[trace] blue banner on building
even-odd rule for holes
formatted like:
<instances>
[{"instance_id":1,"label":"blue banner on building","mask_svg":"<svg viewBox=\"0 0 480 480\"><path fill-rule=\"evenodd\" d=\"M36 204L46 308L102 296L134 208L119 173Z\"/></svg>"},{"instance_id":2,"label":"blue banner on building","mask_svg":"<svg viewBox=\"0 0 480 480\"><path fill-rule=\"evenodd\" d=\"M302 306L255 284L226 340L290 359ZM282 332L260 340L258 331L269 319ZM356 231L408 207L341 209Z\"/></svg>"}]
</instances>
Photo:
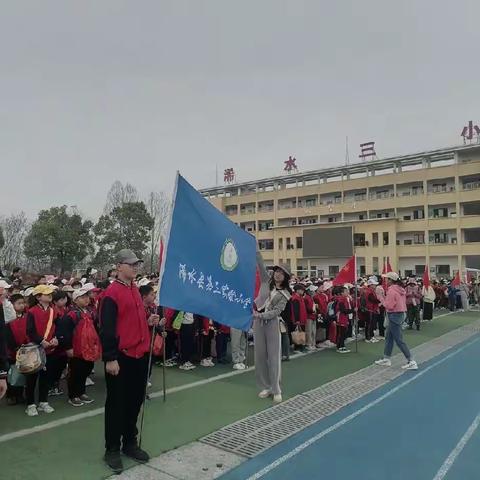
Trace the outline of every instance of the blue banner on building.
<instances>
[{"instance_id":1,"label":"blue banner on building","mask_svg":"<svg viewBox=\"0 0 480 480\"><path fill-rule=\"evenodd\" d=\"M177 175L170 229L167 237L161 272L159 295L159 302L163 306L202 315L222 324L246 331L251 323L255 281L256 257L256 242L255 238L232 222L197 191L181 175Z\"/></svg>"}]
</instances>

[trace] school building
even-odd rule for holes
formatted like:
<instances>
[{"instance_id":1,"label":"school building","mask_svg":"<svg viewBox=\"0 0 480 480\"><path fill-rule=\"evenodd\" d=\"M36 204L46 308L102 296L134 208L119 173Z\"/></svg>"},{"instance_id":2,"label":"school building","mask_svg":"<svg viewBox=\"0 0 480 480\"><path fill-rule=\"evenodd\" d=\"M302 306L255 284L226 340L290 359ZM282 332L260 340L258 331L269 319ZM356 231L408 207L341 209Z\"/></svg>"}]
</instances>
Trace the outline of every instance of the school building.
<instances>
[{"instance_id":1,"label":"school building","mask_svg":"<svg viewBox=\"0 0 480 480\"><path fill-rule=\"evenodd\" d=\"M299 275L334 276L348 258L305 257L303 253L303 236L306 229L334 228L339 225L352 226L354 250L359 274L381 273L384 260L388 257L393 268L403 275L422 274L426 264L430 267L431 276L439 278L453 276L459 268L463 273L466 268L480 268L480 144L472 144L318 170L289 174L258 180L203 189L201 193L238 225L255 236L267 266L280 262L288 264L293 272Z\"/></svg>"}]
</instances>

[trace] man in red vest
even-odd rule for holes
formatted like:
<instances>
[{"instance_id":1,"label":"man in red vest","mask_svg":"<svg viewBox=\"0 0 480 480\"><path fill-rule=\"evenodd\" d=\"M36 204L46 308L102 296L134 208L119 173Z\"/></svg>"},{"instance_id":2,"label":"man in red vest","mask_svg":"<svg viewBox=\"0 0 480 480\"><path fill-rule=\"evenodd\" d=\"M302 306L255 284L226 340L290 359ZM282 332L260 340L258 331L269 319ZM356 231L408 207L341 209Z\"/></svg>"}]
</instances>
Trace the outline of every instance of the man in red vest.
<instances>
[{"instance_id":1,"label":"man in red vest","mask_svg":"<svg viewBox=\"0 0 480 480\"><path fill-rule=\"evenodd\" d=\"M141 463L147 463L150 456L137 445L137 420L145 395L148 367L148 357L150 346L150 334L143 302L138 289L134 282L141 261L132 250L123 249L116 254L117 277L104 292L100 307L100 334L102 343L107 393L105 408L105 445L106 449L104 460L115 473L119 473L124 469L120 453L120 446L125 455ZM152 324L159 321L158 314L149 319Z\"/></svg>"}]
</instances>

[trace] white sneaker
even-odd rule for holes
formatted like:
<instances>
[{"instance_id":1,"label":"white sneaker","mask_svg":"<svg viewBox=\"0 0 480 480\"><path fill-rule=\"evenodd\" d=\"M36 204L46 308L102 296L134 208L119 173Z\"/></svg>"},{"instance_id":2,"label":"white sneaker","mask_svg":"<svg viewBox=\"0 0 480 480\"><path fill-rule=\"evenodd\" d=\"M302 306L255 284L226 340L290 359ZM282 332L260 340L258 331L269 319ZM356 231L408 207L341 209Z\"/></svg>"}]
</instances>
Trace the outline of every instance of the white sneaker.
<instances>
[{"instance_id":1,"label":"white sneaker","mask_svg":"<svg viewBox=\"0 0 480 480\"><path fill-rule=\"evenodd\" d=\"M37 410L39 411L37 412L43 412L49 414L54 412L55 411L53 407L50 406L48 402L40 402Z\"/></svg>"},{"instance_id":2,"label":"white sneaker","mask_svg":"<svg viewBox=\"0 0 480 480\"><path fill-rule=\"evenodd\" d=\"M371 340L372 343L378 343L380 340L375 337L374 336Z\"/></svg>"},{"instance_id":3,"label":"white sneaker","mask_svg":"<svg viewBox=\"0 0 480 480\"><path fill-rule=\"evenodd\" d=\"M87 377L85 384L86 387L95 385L94 381L89 377Z\"/></svg>"},{"instance_id":4,"label":"white sneaker","mask_svg":"<svg viewBox=\"0 0 480 480\"><path fill-rule=\"evenodd\" d=\"M351 352L349 349L345 348L340 348L342 349L337 349L337 352L341 354L347 354Z\"/></svg>"},{"instance_id":5,"label":"white sneaker","mask_svg":"<svg viewBox=\"0 0 480 480\"><path fill-rule=\"evenodd\" d=\"M379 341L385 340L385 336L380 336L380 335L375 338Z\"/></svg>"},{"instance_id":6,"label":"white sneaker","mask_svg":"<svg viewBox=\"0 0 480 480\"><path fill-rule=\"evenodd\" d=\"M246 368L246 366L242 363L236 363L233 365L233 369L236 370L245 370Z\"/></svg>"},{"instance_id":7,"label":"white sneaker","mask_svg":"<svg viewBox=\"0 0 480 480\"><path fill-rule=\"evenodd\" d=\"M365 343L376 343L372 340L374 339L365 339Z\"/></svg>"},{"instance_id":8,"label":"white sneaker","mask_svg":"<svg viewBox=\"0 0 480 480\"><path fill-rule=\"evenodd\" d=\"M212 361L206 358L201 360L200 365L204 367L210 367L214 366Z\"/></svg>"},{"instance_id":9,"label":"white sneaker","mask_svg":"<svg viewBox=\"0 0 480 480\"><path fill-rule=\"evenodd\" d=\"M281 394L277 394L273 396L273 402L276 403L281 403L282 401L282 396Z\"/></svg>"},{"instance_id":10,"label":"white sneaker","mask_svg":"<svg viewBox=\"0 0 480 480\"><path fill-rule=\"evenodd\" d=\"M214 363L212 358L210 357L211 358L207 358L207 360L209 364L210 367L214 367L215 365L215 363Z\"/></svg>"},{"instance_id":11,"label":"white sneaker","mask_svg":"<svg viewBox=\"0 0 480 480\"><path fill-rule=\"evenodd\" d=\"M391 360L387 358L383 358L383 359L378 360L374 362L377 365L390 367L391 365Z\"/></svg>"},{"instance_id":12,"label":"white sneaker","mask_svg":"<svg viewBox=\"0 0 480 480\"><path fill-rule=\"evenodd\" d=\"M272 394L270 390L262 390L258 395L258 397L264 399L270 397Z\"/></svg>"},{"instance_id":13,"label":"white sneaker","mask_svg":"<svg viewBox=\"0 0 480 480\"><path fill-rule=\"evenodd\" d=\"M185 362L184 364L180 365L180 367L179 368L183 370L192 370L196 368L191 362Z\"/></svg>"},{"instance_id":14,"label":"white sneaker","mask_svg":"<svg viewBox=\"0 0 480 480\"><path fill-rule=\"evenodd\" d=\"M36 416L38 416L38 413L37 408L35 404L31 404L33 405L28 405L25 411L27 415L31 417Z\"/></svg>"},{"instance_id":15,"label":"white sneaker","mask_svg":"<svg viewBox=\"0 0 480 480\"><path fill-rule=\"evenodd\" d=\"M309 351L316 351L316 347L314 346L308 346L307 349Z\"/></svg>"},{"instance_id":16,"label":"white sneaker","mask_svg":"<svg viewBox=\"0 0 480 480\"><path fill-rule=\"evenodd\" d=\"M412 360L406 364L401 367L402 369L407 370L418 370L418 365L416 361Z\"/></svg>"},{"instance_id":17,"label":"white sneaker","mask_svg":"<svg viewBox=\"0 0 480 480\"><path fill-rule=\"evenodd\" d=\"M147 388L151 388L152 386L152 384L149 380L147 383Z\"/></svg>"}]
</instances>

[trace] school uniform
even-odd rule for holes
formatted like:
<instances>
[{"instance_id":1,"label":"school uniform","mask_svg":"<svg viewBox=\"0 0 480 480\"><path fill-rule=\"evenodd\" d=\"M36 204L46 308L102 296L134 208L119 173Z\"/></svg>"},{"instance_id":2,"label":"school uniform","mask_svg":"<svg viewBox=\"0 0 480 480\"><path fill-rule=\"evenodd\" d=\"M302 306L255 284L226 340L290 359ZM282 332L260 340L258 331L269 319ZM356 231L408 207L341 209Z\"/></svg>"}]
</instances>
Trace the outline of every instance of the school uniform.
<instances>
[{"instance_id":1,"label":"school uniform","mask_svg":"<svg viewBox=\"0 0 480 480\"><path fill-rule=\"evenodd\" d=\"M216 339L216 346L217 362L222 363L228 363L227 358L227 349L228 339L230 332L230 327L219 323L215 322L216 334L215 341Z\"/></svg>"},{"instance_id":2,"label":"school uniform","mask_svg":"<svg viewBox=\"0 0 480 480\"><path fill-rule=\"evenodd\" d=\"M21 345L28 343L28 338L26 332L26 314L17 316L16 320L13 320L6 325L5 331L5 335L9 366L15 365L16 361L16 352ZM17 402L23 400L24 387L16 387L9 384L7 392L7 398L13 399Z\"/></svg>"},{"instance_id":3,"label":"school uniform","mask_svg":"<svg viewBox=\"0 0 480 480\"><path fill-rule=\"evenodd\" d=\"M376 317L379 313L379 307L380 301L377 297L374 288L368 287L365 293L366 297L366 308L368 315L365 328L365 339L368 340L372 339L374 337L374 333L376 321Z\"/></svg>"},{"instance_id":4,"label":"school uniform","mask_svg":"<svg viewBox=\"0 0 480 480\"><path fill-rule=\"evenodd\" d=\"M31 405L35 404L35 390L38 379L39 399L40 404L48 402L48 393L49 389L53 384L58 372L58 358L55 354L55 347L46 348L46 367L38 372L26 375L26 393L27 405ZM38 345L44 340L49 342L55 337L56 321L54 309L50 306L45 309L42 305L36 305L28 310L26 322L26 331L29 341ZM51 312L53 315L53 320L49 333L46 332Z\"/></svg>"},{"instance_id":5,"label":"school uniform","mask_svg":"<svg viewBox=\"0 0 480 480\"><path fill-rule=\"evenodd\" d=\"M305 331L306 331L306 345L310 347L315 347L316 343L316 332L317 328L316 313L316 307L313 298L310 294L306 293L304 296L304 300L307 316Z\"/></svg>"},{"instance_id":6,"label":"school uniform","mask_svg":"<svg viewBox=\"0 0 480 480\"><path fill-rule=\"evenodd\" d=\"M148 368L148 356L150 348L150 334L142 299L138 289L134 283L128 284L117 279L109 285L104 294L100 308L99 323L104 362L117 360L120 366L119 374L115 376L105 372L105 377L107 392L105 407L105 445L107 452L118 452L122 443L124 450L137 446L137 418L145 396Z\"/></svg>"},{"instance_id":7,"label":"school uniform","mask_svg":"<svg viewBox=\"0 0 480 480\"><path fill-rule=\"evenodd\" d=\"M214 322L208 318L198 315L194 315L195 320L199 322L200 328L200 339L201 359L208 359L212 357L212 341L215 336Z\"/></svg>"},{"instance_id":8,"label":"school uniform","mask_svg":"<svg viewBox=\"0 0 480 480\"><path fill-rule=\"evenodd\" d=\"M348 328L352 314L353 314L352 301L349 296L340 295L336 297L337 331L337 349L345 348L345 341L347 334Z\"/></svg>"},{"instance_id":9,"label":"school uniform","mask_svg":"<svg viewBox=\"0 0 480 480\"><path fill-rule=\"evenodd\" d=\"M317 331L317 340L320 341L322 340L320 328L325 329L325 340L329 340L328 329L329 331L330 320L327 312L329 300L328 296L324 291L315 293L313 298L316 305L317 312L321 319L321 324Z\"/></svg>"},{"instance_id":10,"label":"school uniform","mask_svg":"<svg viewBox=\"0 0 480 480\"><path fill-rule=\"evenodd\" d=\"M307 320L307 310L305 302L304 297L300 295L296 292L294 292L291 297L290 302L291 314L292 330L299 328L300 330L305 331ZM304 345L295 345L294 349L295 348L302 350L304 350Z\"/></svg>"}]
</instances>

